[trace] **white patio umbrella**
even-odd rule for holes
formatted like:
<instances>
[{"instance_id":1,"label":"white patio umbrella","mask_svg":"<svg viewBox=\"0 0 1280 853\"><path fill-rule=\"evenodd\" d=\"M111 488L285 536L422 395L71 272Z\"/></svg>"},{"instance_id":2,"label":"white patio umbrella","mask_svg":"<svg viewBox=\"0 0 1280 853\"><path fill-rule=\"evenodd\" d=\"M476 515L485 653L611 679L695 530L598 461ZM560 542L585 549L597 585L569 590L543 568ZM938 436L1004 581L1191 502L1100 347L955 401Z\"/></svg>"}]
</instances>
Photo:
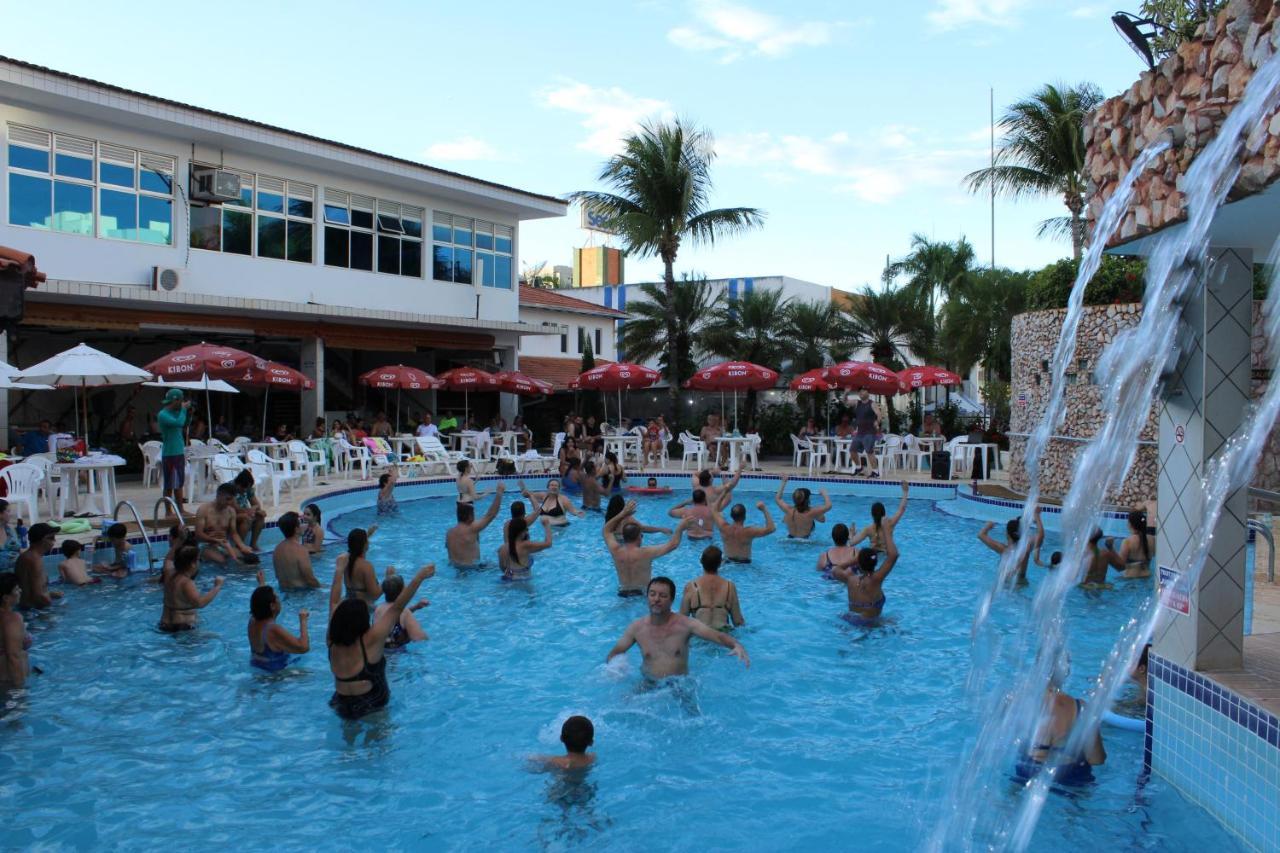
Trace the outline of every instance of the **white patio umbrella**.
<instances>
[{"instance_id":1,"label":"white patio umbrella","mask_svg":"<svg viewBox=\"0 0 1280 853\"><path fill-rule=\"evenodd\" d=\"M44 384L17 382L12 379L20 371L6 362L0 361L0 390L53 390L54 386Z\"/></svg>"},{"instance_id":2,"label":"white patio umbrella","mask_svg":"<svg viewBox=\"0 0 1280 853\"><path fill-rule=\"evenodd\" d=\"M87 388L140 383L152 379L152 374L82 343L75 347L30 367L21 370L13 379L17 381L64 387L79 388L85 397L84 416L84 441L88 442ZM77 398L77 422L79 419L79 402Z\"/></svg>"},{"instance_id":3,"label":"white patio umbrella","mask_svg":"<svg viewBox=\"0 0 1280 853\"><path fill-rule=\"evenodd\" d=\"M142 384L149 387L172 388L205 392L206 400L206 416L209 420L209 427L212 431L213 421L213 413L209 396L210 392L238 394L239 390L222 379L210 379L207 374L203 374L199 380L185 380L167 381L161 376L152 381L145 382Z\"/></svg>"}]
</instances>

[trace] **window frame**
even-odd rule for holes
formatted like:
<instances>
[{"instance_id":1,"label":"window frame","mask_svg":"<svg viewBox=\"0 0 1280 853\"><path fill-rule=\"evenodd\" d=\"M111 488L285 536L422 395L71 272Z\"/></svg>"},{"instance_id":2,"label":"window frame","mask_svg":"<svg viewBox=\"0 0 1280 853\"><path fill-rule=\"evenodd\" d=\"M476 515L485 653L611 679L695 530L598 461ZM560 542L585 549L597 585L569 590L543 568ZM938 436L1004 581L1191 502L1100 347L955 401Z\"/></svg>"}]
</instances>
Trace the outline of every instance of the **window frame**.
<instances>
[{"instance_id":1,"label":"window frame","mask_svg":"<svg viewBox=\"0 0 1280 853\"><path fill-rule=\"evenodd\" d=\"M431 238L429 243L432 247L431 281L436 282L514 291L514 247L516 230L514 226L432 209ZM434 260L437 246L450 252L451 278L436 278ZM471 281L458 281L456 254L459 249L471 254ZM503 238L510 244L512 252L500 251L497 242ZM470 243L458 242L459 230L470 233ZM505 264L507 272L499 285L497 270ZM437 227L448 231L448 239L436 235ZM488 245L481 245L482 237L488 237Z\"/></svg>"}]
</instances>

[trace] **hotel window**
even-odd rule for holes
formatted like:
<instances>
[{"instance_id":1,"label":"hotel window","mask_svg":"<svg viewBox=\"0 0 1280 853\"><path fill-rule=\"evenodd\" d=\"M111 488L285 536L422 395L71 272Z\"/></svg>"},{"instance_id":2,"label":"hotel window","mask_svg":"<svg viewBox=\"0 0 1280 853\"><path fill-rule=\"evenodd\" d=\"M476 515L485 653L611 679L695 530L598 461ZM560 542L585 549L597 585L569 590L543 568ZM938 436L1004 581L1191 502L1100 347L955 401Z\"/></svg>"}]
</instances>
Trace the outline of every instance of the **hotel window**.
<instances>
[{"instance_id":1,"label":"hotel window","mask_svg":"<svg viewBox=\"0 0 1280 853\"><path fill-rule=\"evenodd\" d=\"M486 287L511 289L513 278L512 249L514 230L510 227L434 211L432 232L433 240L432 277L436 280L468 284L479 283Z\"/></svg>"},{"instance_id":2,"label":"hotel window","mask_svg":"<svg viewBox=\"0 0 1280 853\"><path fill-rule=\"evenodd\" d=\"M568 352L567 338L568 338L567 334L560 334L560 350L563 354Z\"/></svg>"},{"instance_id":3,"label":"hotel window","mask_svg":"<svg viewBox=\"0 0 1280 853\"><path fill-rule=\"evenodd\" d=\"M325 265L385 273L420 278L422 270L422 233L424 209L375 199L367 196L326 188L324 203L325 237Z\"/></svg>"},{"instance_id":4,"label":"hotel window","mask_svg":"<svg viewBox=\"0 0 1280 853\"><path fill-rule=\"evenodd\" d=\"M236 172L241 182L240 199L217 205L192 205L190 243L193 248L312 264L314 253L313 246L315 187L308 184L244 172Z\"/></svg>"},{"instance_id":5,"label":"hotel window","mask_svg":"<svg viewBox=\"0 0 1280 853\"><path fill-rule=\"evenodd\" d=\"M594 354L600 354L602 347L602 331L599 327L594 330Z\"/></svg>"},{"instance_id":6,"label":"hotel window","mask_svg":"<svg viewBox=\"0 0 1280 853\"><path fill-rule=\"evenodd\" d=\"M83 235L167 245L172 243L173 178L177 164L174 158L33 128L11 125L8 129L9 224Z\"/></svg>"}]
</instances>

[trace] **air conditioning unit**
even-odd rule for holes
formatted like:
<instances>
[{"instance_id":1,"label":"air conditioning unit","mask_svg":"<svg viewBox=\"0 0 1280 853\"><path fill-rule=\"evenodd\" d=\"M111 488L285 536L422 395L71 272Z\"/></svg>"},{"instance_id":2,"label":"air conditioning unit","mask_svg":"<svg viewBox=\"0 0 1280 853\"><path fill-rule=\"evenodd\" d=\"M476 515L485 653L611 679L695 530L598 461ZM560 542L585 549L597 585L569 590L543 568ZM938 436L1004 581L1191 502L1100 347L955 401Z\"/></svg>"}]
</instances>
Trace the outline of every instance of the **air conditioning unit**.
<instances>
[{"instance_id":1,"label":"air conditioning unit","mask_svg":"<svg viewBox=\"0 0 1280 853\"><path fill-rule=\"evenodd\" d=\"M152 289L157 291L172 292L180 289L183 275L183 271L179 269L162 267L153 267Z\"/></svg>"},{"instance_id":2,"label":"air conditioning unit","mask_svg":"<svg viewBox=\"0 0 1280 853\"><path fill-rule=\"evenodd\" d=\"M240 201L241 196L241 179L237 173L213 167L205 167L192 165L191 169L190 196L193 200L215 203Z\"/></svg>"}]
</instances>

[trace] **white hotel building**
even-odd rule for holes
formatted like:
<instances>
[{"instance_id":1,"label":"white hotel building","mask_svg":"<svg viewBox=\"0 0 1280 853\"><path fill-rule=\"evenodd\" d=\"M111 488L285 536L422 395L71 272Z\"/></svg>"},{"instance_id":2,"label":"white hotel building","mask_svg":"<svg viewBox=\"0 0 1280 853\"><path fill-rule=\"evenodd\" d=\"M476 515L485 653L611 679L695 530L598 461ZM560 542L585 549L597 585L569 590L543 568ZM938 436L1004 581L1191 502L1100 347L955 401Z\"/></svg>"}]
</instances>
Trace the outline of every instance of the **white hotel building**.
<instances>
[{"instance_id":1,"label":"white hotel building","mask_svg":"<svg viewBox=\"0 0 1280 853\"><path fill-rule=\"evenodd\" d=\"M0 352L0 358L24 367L83 340L137 365L201 338L233 345L299 368L317 381L314 392L272 395L272 421L309 424L318 413L342 413L362 402L355 379L362 372L389 363L408 363L436 372L461 363L514 369L523 335L547 335L557 348L564 328L520 323L517 278L520 222L565 214L566 203L553 198L0 57L0 244L32 253L48 282L26 293L25 319ZM71 409L70 395L38 394L0 405L0 417L19 405L15 420L26 423ZM134 391L117 389L92 395L94 425L112 423ZM410 402L416 408L454 402L427 394ZM217 175L222 197L211 198Z\"/></svg>"}]
</instances>

